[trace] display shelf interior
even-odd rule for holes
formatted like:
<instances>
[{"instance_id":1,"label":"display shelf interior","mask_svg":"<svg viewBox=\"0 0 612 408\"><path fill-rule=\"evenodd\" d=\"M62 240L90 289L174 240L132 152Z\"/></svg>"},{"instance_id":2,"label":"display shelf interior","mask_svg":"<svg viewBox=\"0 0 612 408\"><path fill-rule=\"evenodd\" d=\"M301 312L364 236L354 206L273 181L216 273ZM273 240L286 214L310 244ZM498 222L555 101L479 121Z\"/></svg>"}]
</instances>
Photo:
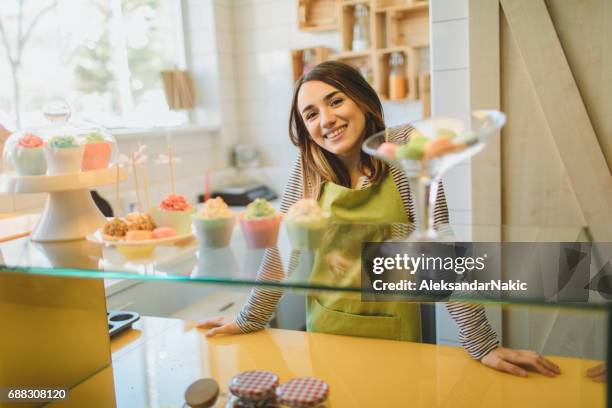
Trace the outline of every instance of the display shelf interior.
<instances>
[{"instance_id":1,"label":"display shelf interior","mask_svg":"<svg viewBox=\"0 0 612 408\"><path fill-rule=\"evenodd\" d=\"M418 57L418 53L412 47L395 47L377 51L376 59L380 70L379 81L377 85L378 92L383 100L391 100L395 101L404 100L416 100L419 98L418 87L418 68L419 64ZM405 76L407 91L406 95L402 98L393 97L390 93L390 76L391 68L389 60L393 52L398 52L402 54L404 62L400 68Z\"/></svg>"},{"instance_id":2,"label":"display shelf interior","mask_svg":"<svg viewBox=\"0 0 612 408\"><path fill-rule=\"evenodd\" d=\"M388 42L388 46L399 46L404 45L418 47L425 47L429 46L429 11L428 2L423 4L393 7L385 10L388 17L386 23L386 37Z\"/></svg>"},{"instance_id":3,"label":"display shelf interior","mask_svg":"<svg viewBox=\"0 0 612 408\"><path fill-rule=\"evenodd\" d=\"M418 82L419 97L422 104L422 118L427 118L431 117L431 76L429 72L419 73Z\"/></svg>"},{"instance_id":4,"label":"display shelf interior","mask_svg":"<svg viewBox=\"0 0 612 408\"><path fill-rule=\"evenodd\" d=\"M356 19L355 15L356 5L364 5L368 10L368 27L367 32L369 43L369 49L372 49L373 42L372 29L374 26L373 16L374 14L371 5L371 1L357 1L340 3L340 10L338 13L340 21L339 27L341 38L341 51L364 51L362 50L353 50L354 28Z\"/></svg>"},{"instance_id":5,"label":"display shelf interior","mask_svg":"<svg viewBox=\"0 0 612 408\"><path fill-rule=\"evenodd\" d=\"M336 30L338 26L337 15L337 7L336 0L298 0L298 28L302 31L329 31Z\"/></svg>"},{"instance_id":6,"label":"display shelf interior","mask_svg":"<svg viewBox=\"0 0 612 408\"><path fill-rule=\"evenodd\" d=\"M303 74L305 73L305 53L310 53L311 57L310 64L313 66L318 64L327 60L330 54L330 49L326 47L310 47L312 48L295 49L291 51L292 65L292 77L294 82Z\"/></svg>"}]
</instances>

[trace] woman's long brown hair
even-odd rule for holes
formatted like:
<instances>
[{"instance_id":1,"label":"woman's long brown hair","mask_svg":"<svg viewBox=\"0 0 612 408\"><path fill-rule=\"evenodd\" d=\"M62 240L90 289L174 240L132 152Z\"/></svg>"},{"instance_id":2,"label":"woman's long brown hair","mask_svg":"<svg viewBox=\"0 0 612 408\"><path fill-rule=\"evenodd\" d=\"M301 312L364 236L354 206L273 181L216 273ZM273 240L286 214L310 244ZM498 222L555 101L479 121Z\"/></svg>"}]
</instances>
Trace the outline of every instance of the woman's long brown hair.
<instances>
[{"instance_id":1,"label":"woman's long brown hair","mask_svg":"<svg viewBox=\"0 0 612 408\"><path fill-rule=\"evenodd\" d=\"M292 101L289 123L289 131L291 142L300 149L303 180L303 189L302 196L307 197L318 198L323 184L328 181L350 188L351 181L349 172L337 156L320 147L311 139L297 106L298 93L302 85L306 82L315 80L323 82L339 90L356 103L365 116L365 126L360 144L364 138L385 129L382 106L377 94L374 90L357 70L349 65L336 61L329 61L321 63L299 78L295 85ZM387 167L385 163L361 151L359 164L361 168L367 171L372 184L379 182L387 172Z\"/></svg>"}]
</instances>

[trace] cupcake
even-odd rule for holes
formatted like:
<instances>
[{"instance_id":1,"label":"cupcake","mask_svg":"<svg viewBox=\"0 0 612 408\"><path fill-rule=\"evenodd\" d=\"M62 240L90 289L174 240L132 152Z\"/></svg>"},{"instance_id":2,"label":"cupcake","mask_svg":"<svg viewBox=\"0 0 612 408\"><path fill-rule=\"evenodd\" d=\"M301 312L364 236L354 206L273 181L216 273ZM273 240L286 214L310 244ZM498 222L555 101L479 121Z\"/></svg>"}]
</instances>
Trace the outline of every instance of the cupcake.
<instances>
[{"instance_id":1,"label":"cupcake","mask_svg":"<svg viewBox=\"0 0 612 408\"><path fill-rule=\"evenodd\" d=\"M49 170L50 175L73 173L80 172L83 155L83 146L78 144L76 139L72 136L53 136L47 143L44 148L44 152Z\"/></svg>"},{"instance_id":2,"label":"cupcake","mask_svg":"<svg viewBox=\"0 0 612 408\"><path fill-rule=\"evenodd\" d=\"M133 259L146 258L152 255L156 245L143 242L143 245L118 245L117 250L129 259ZM140 241L148 241L154 238L152 231L146 230L130 230L126 232L125 241L127 243L136 243Z\"/></svg>"},{"instance_id":3,"label":"cupcake","mask_svg":"<svg viewBox=\"0 0 612 408\"><path fill-rule=\"evenodd\" d=\"M217 197L206 201L203 206L197 213L192 216L192 220L198 240L203 248L220 248L229 245L235 221L235 216L221 197Z\"/></svg>"},{"instance_id":4,"label":"cupcake","mask_svg":"<svg viewBox=\"0 0 612 408\"><path fill-rule=\"evenodd\" d=\"M185 197L179 194L170 194L161 202L158 208L153 208L151 212L154 221L157 226L164 227L170 227L174 229L178 235L188 234L191 230L191 216L195 210L192 206L190 206Z\"/></svg>"},{"instance_id":5,"label":"cupcake","mask_svg":"<svg viewBox=\"0 0 612 408\"><path fill-rule=\"evenodd\" d=\"M88 133L84 138L84 150L81 168L82 171L87 171L103 169L107 168L110 160L112 148L112 143L105 139L103 135L97 132Z\"/></svg>"},{"instance_id":6,"label":"cupcake","mask_svg":"<svg viewBox=\"0 0 612 408\"><path fill-rule=\"evenodd\" d=\"M247 210L240 215L240 223L247 242L248 246L252 248L261 248L272 247L276 245L278 236L279 228L282 217L272 206L266 199L258 198L247 206Z\"/></svg>"},{"instance_id":7,"label":"cupcake","mask_svg":"<svg viewBox=\"0 0 612 408\"><path fill-rule=\"evenodd\" d=\"M103 228L103 236L105 240L110 241L117 241L125 238L126 234L128 231L128 224L123 220L118 218L114 218L106 223Z\"/></svg>"},{"instance_id":8,"label":"cupcake","mask_svg":"<svg viewBox=\"0 0 612 408\"><path fill-rule=\"evenodd\" d=\"M294 249L315 249L320 246L330 215L321 208L316 200L312 199L302 199L292 205L285 217L285 223L290 241Z\"/></svg>"},{"instance_id":9,"label":"cupcake","mask_svg":"<svg viewBox=\"0 0 612 408\"><path fill-rule=\"evenodd\" d=\"M44 175L47 170L47 163L44 155L43 148L44 143L41 138L30 133L27 133L22 136L14 147L11 155L14 166L18 175Z\"/></svg>"}]
</instances>

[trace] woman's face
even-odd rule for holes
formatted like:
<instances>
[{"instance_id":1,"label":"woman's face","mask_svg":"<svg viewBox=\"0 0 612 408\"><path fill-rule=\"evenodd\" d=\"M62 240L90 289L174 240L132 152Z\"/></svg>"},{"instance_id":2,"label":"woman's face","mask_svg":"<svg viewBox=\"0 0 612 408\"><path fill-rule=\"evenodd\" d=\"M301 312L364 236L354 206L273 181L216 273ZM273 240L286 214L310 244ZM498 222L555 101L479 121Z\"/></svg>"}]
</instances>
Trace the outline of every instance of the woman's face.
<instances>
[{"instance_id":1,"label":"woman's face","mask_svg":"<svg viewBox=\"0 0 612 408\"><path fill-rule=\"evenodd\" d=\"M349 156L359 153L361 146L361 141L365 126L365 115L355 102L336 88L321 81L309 81L302 84L298 94L297 107L305 125L313 141L326 150L339 156Z\"/></svg>"}]
</instances>

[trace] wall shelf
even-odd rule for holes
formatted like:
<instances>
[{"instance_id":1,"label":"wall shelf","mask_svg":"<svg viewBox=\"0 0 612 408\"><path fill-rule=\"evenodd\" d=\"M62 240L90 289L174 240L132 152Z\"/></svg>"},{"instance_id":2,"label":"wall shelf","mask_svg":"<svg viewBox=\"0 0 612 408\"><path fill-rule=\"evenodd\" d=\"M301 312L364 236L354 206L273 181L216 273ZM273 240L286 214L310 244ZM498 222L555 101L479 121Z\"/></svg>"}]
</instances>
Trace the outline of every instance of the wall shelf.
<instances>
[{"instance_id":1,"label":"wall shelf","mask_svg":"<svg viewBox=\"0 0 612 408\"><path fill-rule=\"evenodd\" d=\"M302 31L318 32L325 31L332 31L338 29L337 13L337 0L298 0L298 29Z\"/></svg>"},{"instance_id":2,"label":"wall shelf","mask_svg":"<svg viewBox=\"0 0 612 408\"><path fill-rule=\"evenodd\" d=\"M326 58L345 62L360 70L366 76L379 95L382 101L407 101L422 100L424 118L430 115L429 88L430 77L428 72L420 72L419 49L429 47L429 2L422 0L335 0L334 4L336 9L333 13L327 8L328 18L337 17L337 26L340 36L340 51L334 54L329 54ZM400 70L406 77L407 95L402 98L390 99L390 71L389 58L393 52L401 52L405 60ZM369 48L365 50L353 50L353 40L355 21L355 9L356 5L364 5L368 8L367 28L369 43ZM300 5L309 4L313 6L310 1L298 0ZM329 2L325 2L328 8Z\"/></svg>"},{"instance_id":3,"label":"wall shelf","mask_svg":"<svg viewBox=\"0 0 612 408\"><path fill-rule=\"evenodd\" d=\"M297 81L301 75L305 74L305 53L310 53L311 57L310 65L314 66L329 59L329 57L331 50L326 47L310 47L312 48L295 49L291 51L292 67L293 82Z\"/></svg>"}]
</instances>

